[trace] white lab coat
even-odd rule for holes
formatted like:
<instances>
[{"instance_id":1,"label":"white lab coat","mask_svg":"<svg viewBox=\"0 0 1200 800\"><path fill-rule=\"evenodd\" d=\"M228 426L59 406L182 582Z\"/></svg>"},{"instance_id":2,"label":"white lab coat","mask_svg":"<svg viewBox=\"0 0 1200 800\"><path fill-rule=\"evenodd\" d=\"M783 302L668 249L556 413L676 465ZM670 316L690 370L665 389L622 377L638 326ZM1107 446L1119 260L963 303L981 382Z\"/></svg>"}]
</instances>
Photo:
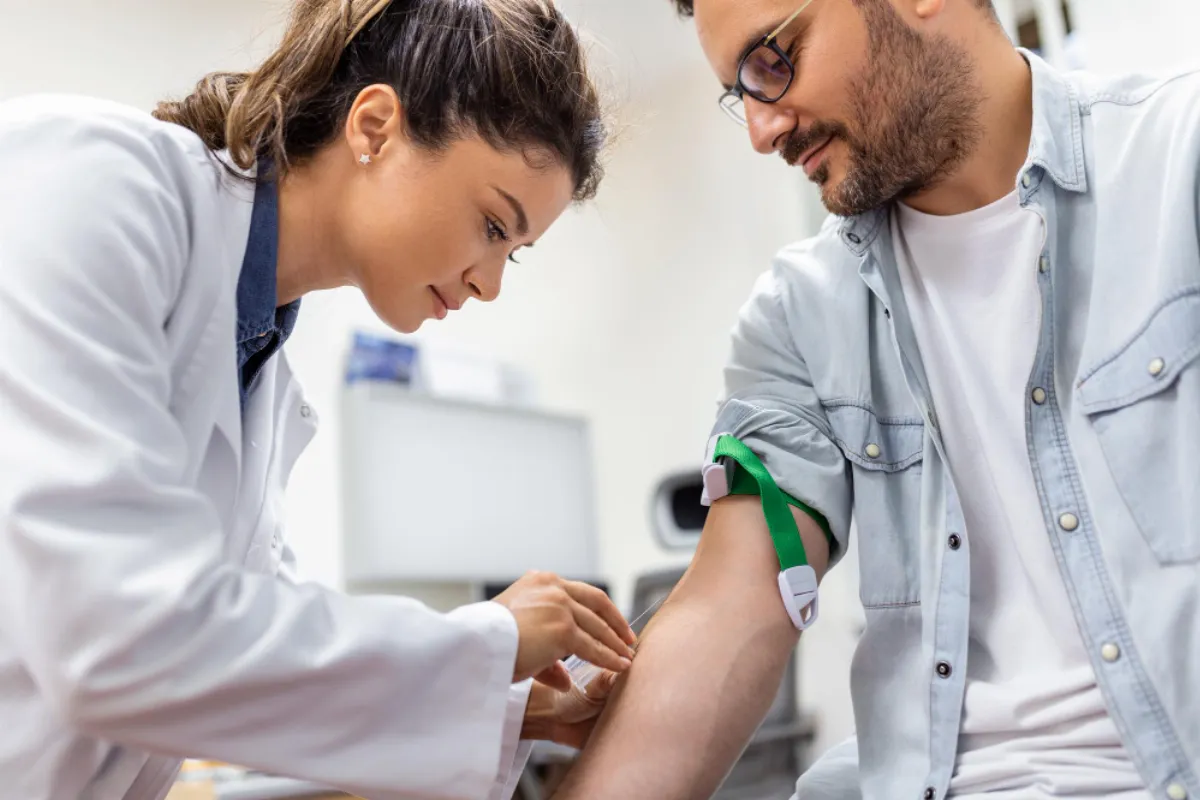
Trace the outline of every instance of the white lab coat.
<instances>
[{"instance_id":1,"label":"white lab coat","mask_svg":"<svg viewBox=\"0 0 1200 800\"><path fill-rule=\"evenodd\" d=\"M528 747L516 746L528 687L510 687L518 635L512 615L498 604L480 603L444 616L399 597L352 597L291 579L289 552L281 538L283 492L290 470L315 431L315 419L282 355L269 363L242 417L235 359L236 284L248 235L253 188L228 177L193 134L123 107L79 98L45 97L0 103L0 784L3 796L33 800L156 800L165 794L183 756L208 757L342 787L371 799L508 797Z\"/></svg>"}]
</instances>

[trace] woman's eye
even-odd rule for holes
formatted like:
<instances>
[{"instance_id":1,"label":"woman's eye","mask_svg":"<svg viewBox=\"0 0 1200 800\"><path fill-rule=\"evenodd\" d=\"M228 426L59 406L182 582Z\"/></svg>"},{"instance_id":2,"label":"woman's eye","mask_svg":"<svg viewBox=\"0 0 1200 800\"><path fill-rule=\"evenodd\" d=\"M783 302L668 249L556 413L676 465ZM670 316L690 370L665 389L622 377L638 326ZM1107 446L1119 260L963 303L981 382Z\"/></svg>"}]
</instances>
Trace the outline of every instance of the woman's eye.
<instances>
[{"instance_id":1,"label":"woman's eye","mask_svg":"<svg viewBox=\"0 0 1200 800\"><path fill-rule=\"evenodd\" d=\"M492 242L499 241L509 241L508 235L500 225L490 218L486 218L487 239Z\"/></svg>"}]
</instances>

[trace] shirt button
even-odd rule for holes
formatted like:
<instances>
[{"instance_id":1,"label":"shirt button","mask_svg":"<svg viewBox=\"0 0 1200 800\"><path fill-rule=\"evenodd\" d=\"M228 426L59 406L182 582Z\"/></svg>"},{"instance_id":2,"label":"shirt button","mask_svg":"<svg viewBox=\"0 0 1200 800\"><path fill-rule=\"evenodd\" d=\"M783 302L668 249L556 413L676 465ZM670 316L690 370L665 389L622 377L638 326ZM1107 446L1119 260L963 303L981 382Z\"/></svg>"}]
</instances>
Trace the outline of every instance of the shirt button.
<instances>
[{"instance_id":1,"label":"shirt button","mask_svg":"<svg viewBox=\"0 0 1200 800\"><path fill-rule=\"evenodd\" d=\"M1187 800L1187 790L1180 784L1171 784L1167 789L1167 796L1172 800Z\"/></svg>"},{"instance_id":2,"label":"shirt button","mask_svg":"<svg viewBox=\"0 0 1200 800\"><path fill-rule=\"evenodd\" d=\"M939 677L944 678L948 678L952 673L952 667L948 662L942 661L937 664L936 671Z\"/></svg>"},{"instance_id":3,"label":"shirt button","mask_svg":"<svg viewBox=\"0 0 1200 800\"><path fill-rule=\"evenodd\" d=\"M872 443L867 445L865 452L868 457L872 459L876 459L880 457L881 451L877 444Z\"/></svg>"},{"instance_id":4,"label":"shirt button","mask_svg":"<svg viewBox=\"0 0 1200 800\"><path fill-rule=\"evenodd\" d=\"M1042 387L1038 387L1032 390L1032 399L1035 404L1040 405L1044 404L1047 396L1045 391Z\"/></svg>"},{"instance_id":5,"label":"shirt button","mask_svg":"<svg viewBox=\"0 0 1200 800\"><path fill-rule=\"evenodd\" d=\"M961 538L956 534L951 534L948 539L948 544L951 550L958 550L961 545Z\"/></svg>"},{"instance_id":6,"label":"shirt button","mask_svg":"<svg viewBox=\"0 0 1200 800\"><path fill-rule=\"evenodd\" d=\"M1118 645L1114 643L1105 643L1101 649L1101 657L1107 662L1112 663L1118 660L1120 656L1120 649Z\"/></svg>"},{"instance_id":7,"label":"shirt button","mask_svg":"<svg viewBox=\"0 0 1200 800\"><path fill-rule=\"evenodd\" d=\"M1023 187L1027 188L1031 185L1032 181L1030 174L1026 173L1021 176L1021 183Z\"/></svg>"},{"instance_id":8,"label":"shirt button","mask_svg":"<svg viewBox=\"0 0 1200 800\"><path fill-rule=\"evenodd\" d=\"M856 234L852 232L846 233L846 238L851 242L855 244L861 243L861 238Z\"/></svg>"},{"instance_id":9,"label":"shirt button","mask_svg":"<svg viewBox=\"0 0 1200 800\"><path fill-rule=\"evenodd\" d=\"M1069 513L1060 514L1059 521L1060 527L1067 532L1074 532L1079 526L1079 521L1075 514Z\"/></svg>"},{"instance_id":10,"label":"shirt button","mask_svg":"<svg viewBox=\"0 0 1200 800\"><path fill-rule=\"evenodd\" d=\"M312 408L308 404L304 404L300 406L299 412L302 417L306 419L312 417Z\"/></svg>"},{"instance_id":11,"label":"shirt button","mask_svg":"<svg viewBox=\"0 0 1200 800\"><path fill-rule=\"evenodd\" d=\"M1048 272L1050 263L1048 256L1043 255L1039 260L1039 270L1042 274Z\"/></svg>"},{"instance_id":12,"label":"shirt button","mask_svg":"<svg viewBox=\"0 0 1200 800\"><path fill-rule=\"evenodd\" d=\"M1155 358L1148 364L1148 370L1151 375L1157 377L1165 370L1165 361L1161 358Z\"/></svg>"},{"instance_id":13,"label":"shirt button","mask_svg":"<svg viewBox=\"0 0 1200 800\"><path fill-rule=\"evenodd\" d=\"M927 787L923 795L924 800L933 800L936 796L936 790L932 787Z\"/></svg>"}]
</instances>

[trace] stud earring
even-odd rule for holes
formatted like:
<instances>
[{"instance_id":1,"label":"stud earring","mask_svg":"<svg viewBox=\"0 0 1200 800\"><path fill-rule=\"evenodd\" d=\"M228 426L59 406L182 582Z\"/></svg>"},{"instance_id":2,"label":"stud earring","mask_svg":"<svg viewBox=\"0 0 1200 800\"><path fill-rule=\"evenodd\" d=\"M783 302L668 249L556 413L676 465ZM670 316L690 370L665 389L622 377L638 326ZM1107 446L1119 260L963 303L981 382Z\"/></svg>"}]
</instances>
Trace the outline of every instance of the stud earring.
<instances>
[{"instance_id":1,"label":"stud earring","mask_svg":"<svg viewBox=\"0 0 1200 800\"><path fill-rule=\"evenodd\" d=\"M370 164L372 159L370 155L365 153L360 156L359 160L360 164L365 166Z\"/></svg>"}]
</instances>

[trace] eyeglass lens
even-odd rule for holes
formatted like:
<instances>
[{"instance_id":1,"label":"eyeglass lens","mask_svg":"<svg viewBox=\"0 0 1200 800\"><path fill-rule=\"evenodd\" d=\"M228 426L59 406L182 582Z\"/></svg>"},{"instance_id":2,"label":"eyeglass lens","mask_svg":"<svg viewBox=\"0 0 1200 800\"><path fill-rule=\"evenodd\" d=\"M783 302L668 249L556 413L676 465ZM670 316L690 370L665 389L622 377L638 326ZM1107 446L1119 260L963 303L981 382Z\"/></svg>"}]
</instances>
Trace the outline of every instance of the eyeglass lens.
<instances>
[{"instance_id":1,"label":"eyeglass lens","mask_svg":"<svg viewBox=\"0 0 1200 800\"><path fill-rule=\"evenodd\" d=\"M780 52L768 45L760 45L748 54L742 63L739 75L740 83L746 93L763 102L773 102L779 100L786 90L792 78L792 64Z\"/></svg>"},{"instance_id":2,"label":"eyeglass lens","mask_svg":"<svg viewBox=\"0 0 1200 800\"><path fill-rule=\"evenodd\" d=\"M745 125L745 118L744 105L741 97L732 92L728 92L720 98L720 105L723 111L735 121Z\"/></svg>"}]
</instances>

